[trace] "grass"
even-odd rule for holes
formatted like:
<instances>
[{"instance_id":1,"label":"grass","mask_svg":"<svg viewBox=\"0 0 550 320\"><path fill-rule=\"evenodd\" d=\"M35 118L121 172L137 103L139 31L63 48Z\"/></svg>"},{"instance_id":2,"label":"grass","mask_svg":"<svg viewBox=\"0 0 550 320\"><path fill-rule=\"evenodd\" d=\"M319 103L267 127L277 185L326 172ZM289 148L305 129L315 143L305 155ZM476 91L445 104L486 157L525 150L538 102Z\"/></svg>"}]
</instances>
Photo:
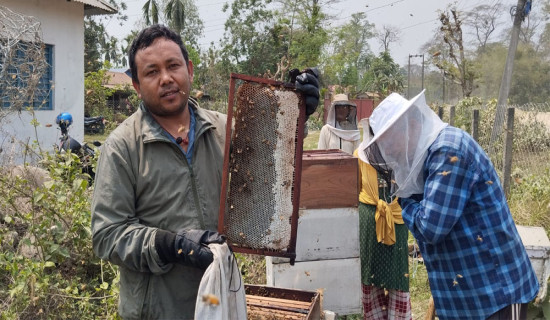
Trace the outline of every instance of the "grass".
<instances>
[{"instance_id":1,"label":"grass","mask_svg":"<svg viewBox=\"0 0 550 320\"><path fill-rule=\"evenodd\" d=\"M305 150L312 150L317 149L318 142L320 133L320 131L316 130L309 130L307 137L304 139L303 148Z\"/></svg>"}]
</instances>

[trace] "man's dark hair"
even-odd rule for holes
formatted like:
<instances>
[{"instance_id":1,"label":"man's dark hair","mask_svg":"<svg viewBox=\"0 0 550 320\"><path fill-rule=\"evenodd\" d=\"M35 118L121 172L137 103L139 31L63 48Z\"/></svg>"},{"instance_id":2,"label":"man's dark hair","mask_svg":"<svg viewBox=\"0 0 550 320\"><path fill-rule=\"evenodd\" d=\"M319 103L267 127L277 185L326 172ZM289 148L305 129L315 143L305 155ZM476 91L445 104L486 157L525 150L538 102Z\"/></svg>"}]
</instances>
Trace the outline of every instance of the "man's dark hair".
<instances>
[{"instance_id":1,"label":"man's dark hair","mask_svg":"<svg viewBox=\"0 0 550 320\"><path fill-rule=\"evenodd\" d=\"M135 56L138 50L149 47L157 38L165 38L174 42L179 46L186 63L187 65L189 60L187 51L184 45L180 35L179 35L164 25L156 24L148 27L142 30L133 41L129 51L129 61L132 78L136 83L140 83L137 76L137 68L135 62Z\"/></svg>"}]
</instances>

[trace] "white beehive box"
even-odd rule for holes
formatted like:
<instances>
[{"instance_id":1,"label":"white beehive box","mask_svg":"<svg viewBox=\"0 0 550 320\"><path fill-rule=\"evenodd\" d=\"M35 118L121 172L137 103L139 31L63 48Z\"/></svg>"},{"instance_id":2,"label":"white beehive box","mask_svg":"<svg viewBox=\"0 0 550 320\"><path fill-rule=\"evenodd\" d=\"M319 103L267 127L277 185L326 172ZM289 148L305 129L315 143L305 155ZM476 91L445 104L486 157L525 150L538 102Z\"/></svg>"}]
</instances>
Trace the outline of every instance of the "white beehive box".
<instances>
[{"instance_id":1,"label":"white beehive box","mask_svg":"<svg viewBox=\"0 0 550 320\"><path fill-rule=\"evenodd\" d=\"M322 309L335 312L340 315L362 313L359 248L358 213L358 208L335 208L331 209L312 209L300 210L296 250L296 258L294 266L289 265L288 258L266 257L267 285L277 287L307 290L323 289Z\"/></svg>"},{"instance_id":2,"label":"white beehive box","mask_svg":"<svg viewBox=\"0 0 550 320\"><path fill-rule=\"evenodd\" d=\"M545 232L544 228L540 227L535 227L519 226L518 224L517 228L532 265L540 284L540 289L535 302L540 303L545 301L548 288L548 280L550 277L550 241Z\"/></svg>"}]
</instances>

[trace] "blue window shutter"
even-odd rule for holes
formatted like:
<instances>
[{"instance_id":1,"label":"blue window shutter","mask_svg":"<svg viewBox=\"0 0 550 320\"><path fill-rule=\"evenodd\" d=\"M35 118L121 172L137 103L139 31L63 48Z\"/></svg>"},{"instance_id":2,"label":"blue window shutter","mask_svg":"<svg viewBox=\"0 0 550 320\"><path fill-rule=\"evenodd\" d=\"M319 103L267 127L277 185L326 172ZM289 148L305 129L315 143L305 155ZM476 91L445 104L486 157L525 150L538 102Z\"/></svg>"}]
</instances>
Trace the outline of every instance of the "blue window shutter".
<instances>
[{"instance_id":1,"label":"blue window shutter","mask_svg":"<svg viewBox=\"0 0 550 320\"><path fill-rule=\"evenodd\" d=\"M44 45L44 54L47 65L44 73L41 77L35 91L35 95L32 104L34 110L53 110L53 94L52 90L53 78L53 45ZM0 92L0 106L3 108L11 108L13 101L10 101L10 92L13 93L13 90L18 90L15 88L25 88L26 84L22 82L18 75L23 71L18 71L16 67L10 64L5 72L7 76L11 78L6 81L7 87L3 87L8 91L4 92ZM17 63L19 61L25 62L27 58L24 50L25 46L23 43L22 48L18 48L15 54L13 63ZM32 70L28 70L21 74L26 77ZM31 101L24 102L23 107L28 107ZM0 55L0 59L5 58Z\"/></svg>"},{"instance_id":2,"label":"blue window shutter","mask_svg":"<svg viewBox=\"0 0 550 320\"><path fill-rule=\"evenodd\" d=\"M53 46L46 44L44 49L45 51L45 59L47 63L47 66L45 71L41 78L37 87L37 93L33 102L33 108L36 110L53 110L53 92L52 88L53 82Z\"/></svg>"}]
</instances>

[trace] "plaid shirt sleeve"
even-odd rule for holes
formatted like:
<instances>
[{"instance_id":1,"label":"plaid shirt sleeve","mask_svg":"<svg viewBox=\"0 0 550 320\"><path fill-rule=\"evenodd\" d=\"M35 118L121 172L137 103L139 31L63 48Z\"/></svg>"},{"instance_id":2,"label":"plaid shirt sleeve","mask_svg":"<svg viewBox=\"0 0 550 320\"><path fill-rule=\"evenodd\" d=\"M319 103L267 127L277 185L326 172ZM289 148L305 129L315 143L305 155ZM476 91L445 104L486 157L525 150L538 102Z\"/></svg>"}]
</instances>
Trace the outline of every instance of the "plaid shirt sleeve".
<instances>
[{"instance_id":1,"label":"plaid shirt sleeve","mask_svg":"<svg viewBox=\"0 0 550 320\"><path fill-rule=\"evenodd\" d=\"M434 244L444 239L462 215L470 193L471 186L476 179L476 175L463 155L459 151L448 148L441 148L430 154L426 160L424 196L420 203L409 198L402 199L403 207L412 206L403 211L403 217L414 237L419 241Z\"/></svg>"},{"instance_id":2,"label":"plaid shirt sleeve","mask_svg":"<svg viewBox=\"0 0 550 320\"><path fill-rule=\"evenodd\" d=\"M484 319L509 304L530 302L536 294L539 285L511 215L497 174L490 160L482 149L473 139L460 129L446 127L429 149L424 165L424 196L419 202L411 198L402 199L402 215L405 223L416 239L423 255L438 315L442 319Z\"/></svg>"}]
</instances>

